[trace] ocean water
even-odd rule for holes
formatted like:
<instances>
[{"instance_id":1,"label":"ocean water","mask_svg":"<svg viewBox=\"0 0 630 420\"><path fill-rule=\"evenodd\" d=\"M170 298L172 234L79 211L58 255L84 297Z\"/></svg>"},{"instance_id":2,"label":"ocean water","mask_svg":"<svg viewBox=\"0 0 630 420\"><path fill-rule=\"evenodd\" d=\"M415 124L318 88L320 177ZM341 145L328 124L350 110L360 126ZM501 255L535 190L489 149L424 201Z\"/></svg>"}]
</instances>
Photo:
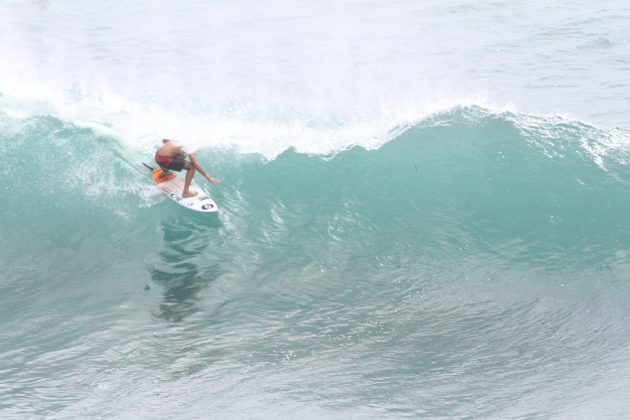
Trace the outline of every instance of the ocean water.
<instances>
[{"instance_id":1,"label":"ocean water","mask_svg":"<svg viewBox=\"0 0 630 420\"><path fill-rule=\"evenodd\" d=\"M241 419L384 419L413 418L616 419L630 417L630 101L630 6L612 0L528 2L454 0L400 1L147 1L5 0L0 5L0 170L4 177L0 210L0 418ZM208 189L222 210L216 215L196 214L173 204L152 186L145 167L163 136L179 139L222 184L197 183Z\"/></svg>"}]
</instances>

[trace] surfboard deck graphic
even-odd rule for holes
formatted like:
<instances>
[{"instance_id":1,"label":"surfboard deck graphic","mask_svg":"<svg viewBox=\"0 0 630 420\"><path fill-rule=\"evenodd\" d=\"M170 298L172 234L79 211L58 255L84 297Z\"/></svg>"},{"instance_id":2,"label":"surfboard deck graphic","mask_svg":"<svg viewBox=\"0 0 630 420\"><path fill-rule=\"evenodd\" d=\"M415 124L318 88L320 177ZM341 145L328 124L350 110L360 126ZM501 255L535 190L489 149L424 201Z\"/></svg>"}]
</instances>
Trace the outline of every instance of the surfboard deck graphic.
<instances>
[{"instance_id":1,"label":"surfboard deck graphic","mask_svg":"<svg viewBox=\"0 0 630 420\"><path fill-rule=\"evenodd\" d=\"M182 206L195 211L212 213L218 211L218 207L209 194L193 183L190 187L190 191L198 191L197 196L182 198L184 182L178 175L170 171L164 172L162 168L157 168L152 168L151 177L156 186L169 198L173 201Z\"/></svg>"}]
</instances>

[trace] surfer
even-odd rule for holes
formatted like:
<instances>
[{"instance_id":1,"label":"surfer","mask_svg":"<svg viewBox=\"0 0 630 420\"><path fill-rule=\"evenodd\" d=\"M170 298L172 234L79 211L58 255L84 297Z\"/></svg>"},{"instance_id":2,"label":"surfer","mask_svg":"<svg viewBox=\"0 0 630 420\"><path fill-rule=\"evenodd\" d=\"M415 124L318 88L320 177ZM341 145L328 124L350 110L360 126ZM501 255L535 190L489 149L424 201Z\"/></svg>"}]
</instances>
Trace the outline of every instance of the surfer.
<instances>
[{"instance_id":1,"label":"surfer","mask_svg":"<svg viewBox=\"0 0 630 420\"><path fill-rule=\"evenodd\" d=\"M180 145L171 139L162 139L163 145L157 151L155 155L155 160L162 169L173 170L179 172L183 169L187 169L182 196L183 198L197 195L197 191L189 191L189 187L196 170L197 170L209 181L216 184L221 181L208 175L202 166L198 162L193 153L186 153ZM185 159L188 157L189 161Z\"/></svg>"}]
</instances>

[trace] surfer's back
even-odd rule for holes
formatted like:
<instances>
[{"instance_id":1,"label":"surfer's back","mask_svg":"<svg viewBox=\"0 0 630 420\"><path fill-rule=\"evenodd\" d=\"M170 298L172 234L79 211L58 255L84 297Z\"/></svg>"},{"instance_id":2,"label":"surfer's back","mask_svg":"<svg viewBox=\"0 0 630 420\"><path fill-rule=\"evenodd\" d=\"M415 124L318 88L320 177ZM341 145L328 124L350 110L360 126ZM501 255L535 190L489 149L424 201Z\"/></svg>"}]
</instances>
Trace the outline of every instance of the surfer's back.
<instances>
[{"instance_id":1,"label":"surfer's back","mask_svg":"<svg viewBox=\"0 0 630 420\"><path fill-rule=\"evenodd\" d=\"M182 153L182 146L177 143L173 140L167 139L163 139L164 144L158 149L158 153L163 156L174 157Z\"/></svg>"}]
</instances>

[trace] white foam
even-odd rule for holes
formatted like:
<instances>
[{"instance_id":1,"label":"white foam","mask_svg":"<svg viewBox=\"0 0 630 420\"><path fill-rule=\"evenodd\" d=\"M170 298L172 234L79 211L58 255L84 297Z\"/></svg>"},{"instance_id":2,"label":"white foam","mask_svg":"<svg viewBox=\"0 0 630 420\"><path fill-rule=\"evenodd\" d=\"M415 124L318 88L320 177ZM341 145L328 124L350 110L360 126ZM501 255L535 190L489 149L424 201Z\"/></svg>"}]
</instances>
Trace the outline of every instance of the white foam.
<instances>
[{"instance_id":1,"label":"white foam","mask_svg":"<svg viewBox=\"0 0 630 420\"><path fill-rule=\"evenodd\" d=\"M476 105L492 108L485 96L477 94L467 96L433 100L429 99L413 102L384 104L374 110L350 109L344 115L320 113L315 116L295 109L275 107L277 114L266 112L262 115L257 115L255 110L207 113L182 111L177 107L169 108L146 101L135 101L110 92L99 92L89 96L71 99L65 97L63 93L35 81L27 89L18 93L4 89L5 95L1 100L7 115L22 118L36 114L51 114L79 126L91 128L99 134L121 139L126 146L143 153L150 153L162 138L175 138L192 151L205 148L235 149L244 153L260 153L270 160L290 147L304 153L326 155L357 145L370 149L378 147L397 135L407 127L434 113L446 111L454 107ZM510 104L494 108L498 110L514 110Z\"/></svg>"},{"instance_id":2,"label":"white foam","mask_svg":"<svg viewBox=\"0 0 630 420\"><path fill-rule=\"evenodd\" d=\"M175 138L192 150L214 147L259 153L271 159L291 146L303 153L329 155L354 145L372 148L382 145L405 128L430 115L459 106L478 105L488 109L515 110L515 106L497 98L485 82L487 74L464 60L469 52L460 50L456 67L445 55L445 49L431 40L418 25L446 18L438 10L428 11L422 6L411 4L393 8L374 2L367 6L356 3L333 10L325 4L285 2L277 8L239 2L218 7L202 1L171 9L173 1L157 0L166 8L148 7L141 2L126 6L85 8L72 2L60 5L21 3L11 6L0 4L0 93L0 105L14 115L51 114L121 140L124 146L145 154L153 150L161 138ZM472 39L476 51L485 51L487 39ZM432 26L435 36L444 34Z\"/></svg>"},{"instance_id":3,"label":"white foam","mask_svg":"<svg viewBox=\"0 0 630 420\"><path fill-rule=\"evenodd\" d=\"M420 55L399 54L391 57L393 42L383 42L383 33L415 43L419 40L406 28L387 24L380 27L380 36L348 10L332 15L328 7L307 3L298 6L289 2L280 8L233 4L218 8L200 3L174 11L182 20L175 20L149 7L142 18L110 7L87 10L70 2L59 8L25 3L14 7L0 5L0 26L4 26L0 48L4 60L0 61L0 101L16 115L50 114L121 139L126 146L144 153L154 149L160 138L176 138L192 150L215 147L259 153L271 159L291 146L303 153L328 155L355 145L378 147L404 128L433 113L458 105L487 104L481 90L457 87L451 81L435 84L440 70ZM347 6L367 19L378 18L385 9L375 4L375 9L352 5ZM320 25L331 18L337 19L333 32L322 32ZM434 50L433 44L406 45L419 51L425 47ZM289 33L296 35L288 42L277 43ZM410 11L389 10L402 18ZM200 11L213 12L201 19ZM116 17L117 27L110 26Z\"/></svg>"}]
</instances>

